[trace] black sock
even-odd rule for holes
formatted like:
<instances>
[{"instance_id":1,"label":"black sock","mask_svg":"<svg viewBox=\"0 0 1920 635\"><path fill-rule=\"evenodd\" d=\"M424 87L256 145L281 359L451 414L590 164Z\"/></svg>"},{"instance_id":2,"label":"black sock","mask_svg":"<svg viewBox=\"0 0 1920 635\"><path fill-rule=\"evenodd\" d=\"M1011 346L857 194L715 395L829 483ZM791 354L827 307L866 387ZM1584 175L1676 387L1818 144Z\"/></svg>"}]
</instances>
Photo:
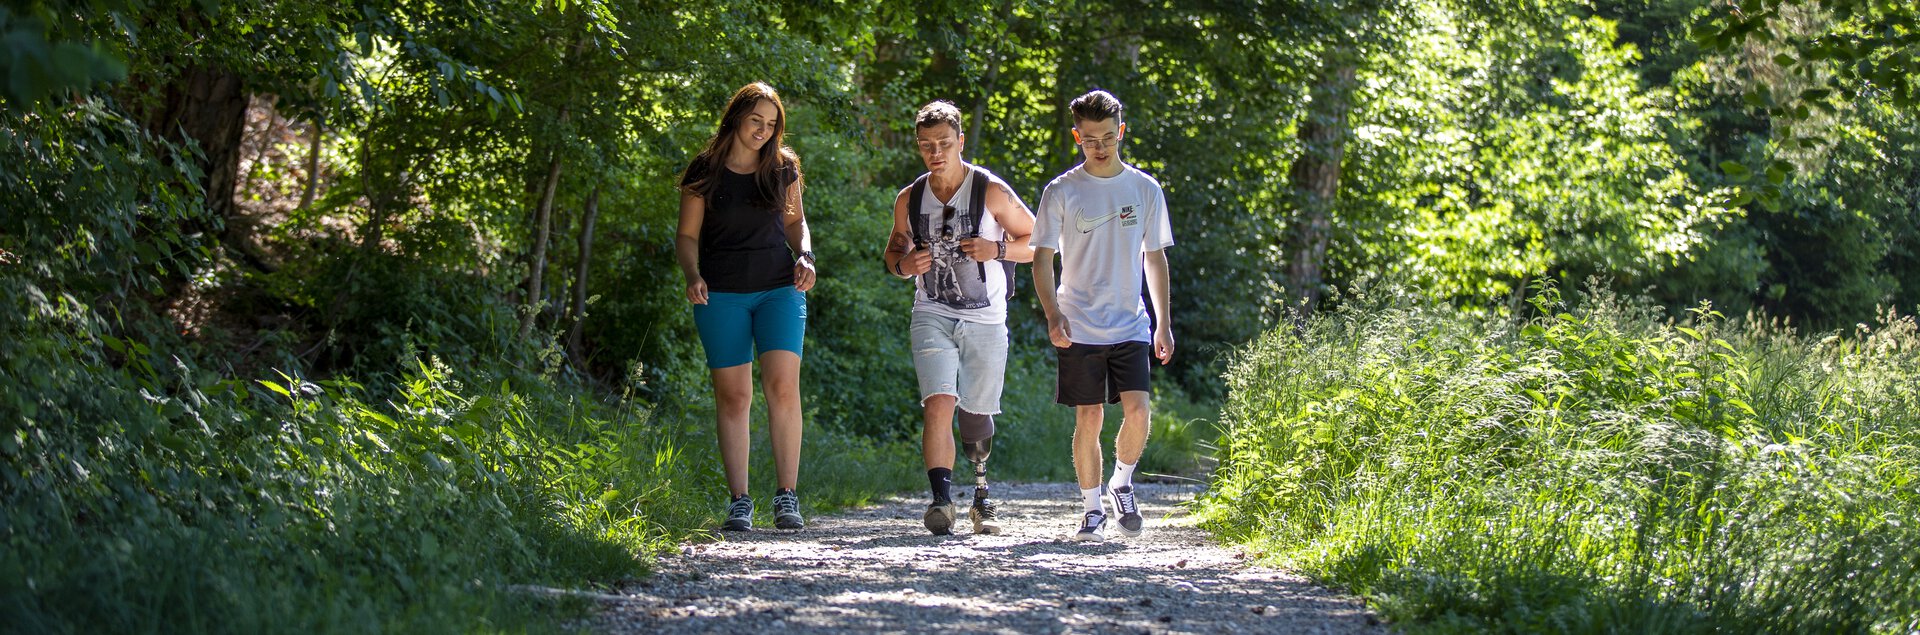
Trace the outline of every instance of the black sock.
<instances>
[{"instance_id":1,"label":"black sock","mask_svg":"<svg viewBox=\"0 0 1920 635\"><path fill-rule=\"evenodd\" d=\"M776 490L775 496L779 496L783 494L796 494L795 490L788 488L781 488Z\"/></svg>"},{"instance_id":2,"label":"black sock","mask_svg":"<svg viewBox=\"0 0 1920 635\"><path fill-rule=\"evenodd\" d=\"M927 472L933 497L936 502L951 502L950 492L952 471L950 468L932 468Z\"/></svg>"}]
</instances>

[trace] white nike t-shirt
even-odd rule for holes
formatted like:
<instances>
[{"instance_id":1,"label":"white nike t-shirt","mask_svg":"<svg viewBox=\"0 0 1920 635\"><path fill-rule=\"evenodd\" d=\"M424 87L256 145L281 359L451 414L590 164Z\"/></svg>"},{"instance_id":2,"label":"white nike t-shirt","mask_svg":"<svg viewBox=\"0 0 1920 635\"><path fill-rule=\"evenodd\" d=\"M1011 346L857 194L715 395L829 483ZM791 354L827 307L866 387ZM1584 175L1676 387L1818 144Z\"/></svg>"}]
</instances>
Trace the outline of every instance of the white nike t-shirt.
<instances>
[{"instance_id":1,"label":"white nike t-shirt","mask_svg":"<svg viewBox=\"0 0 1920 635\"><path fill-rule=\"evenodd\" d=\"M1058 305L1069 326L1071 342L1102 345L1132 341L1151 342L1150 322L1141 291L1144 274L1144 253L1174 245L1163 190L1154 178L1123 162L1121 174L1106 178L1092 176L1079 165L1053 180L1043 191L1030 244L1036 248L1053 248L1060 254L1062 270L1057 291Z\"/></svg>"}]
</instances>

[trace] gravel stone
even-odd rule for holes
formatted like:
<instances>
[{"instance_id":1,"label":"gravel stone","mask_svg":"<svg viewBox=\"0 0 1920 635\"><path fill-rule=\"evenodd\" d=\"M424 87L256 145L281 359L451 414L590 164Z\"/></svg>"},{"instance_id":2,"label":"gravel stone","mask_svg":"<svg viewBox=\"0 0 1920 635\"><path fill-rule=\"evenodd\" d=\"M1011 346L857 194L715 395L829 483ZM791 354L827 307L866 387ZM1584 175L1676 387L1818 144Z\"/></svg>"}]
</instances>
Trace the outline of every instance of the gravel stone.
<instances>
[{"instance_id":1,"label":"gravel stone","mask_svg":"<svg viewBox=\"0 0 1920 635\"><path fill-rule=\"evenodd\" d=\"M997 484L993 491L1002 508L1003 535L973 535L964 517L950 536L931 536L918 520L926 501L899 497L874 506L811 519L805 531L789 532L764 528L715 536L720 542L685 544L677 556L663 557L655 576L594 597L603 608L581 626L598 633L692 634L764 632L786 634L857 632L911 633L945 631L976 633L1383 633L1387 630L1360 600L1325 589L1289 572L1248 565L1244 554L1215 545L1181 506L1201 490L1197 485L1139 483L1141 509L1147 519L1145 536L1128 539L1115 534L1103 542L1071 542L1080 517L1080 495L1074 484Z\"/></svg>"}]
</instances>

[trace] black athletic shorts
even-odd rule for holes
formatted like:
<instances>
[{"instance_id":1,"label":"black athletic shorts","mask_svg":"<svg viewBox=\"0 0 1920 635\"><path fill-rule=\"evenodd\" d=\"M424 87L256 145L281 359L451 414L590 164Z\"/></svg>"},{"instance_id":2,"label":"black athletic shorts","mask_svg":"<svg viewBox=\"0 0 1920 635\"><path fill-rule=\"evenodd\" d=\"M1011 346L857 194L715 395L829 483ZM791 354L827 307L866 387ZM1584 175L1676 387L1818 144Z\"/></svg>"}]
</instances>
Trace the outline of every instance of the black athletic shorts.
<instances>
[{"instance_id":1,"label":"black athletic shorts","mask_svg":"<svg viewBox=\"0 0 1920 635\"><path fill-rule=\"evenodd\" d=\"M1072 406L1119 403L1122 391L1150 391L1151 345L1146 342L1131 341L1109 345L1094 345L1074 343L1068 348L1055 348L1058 361L1056 403Z\"/></svg>"}]
</instances>

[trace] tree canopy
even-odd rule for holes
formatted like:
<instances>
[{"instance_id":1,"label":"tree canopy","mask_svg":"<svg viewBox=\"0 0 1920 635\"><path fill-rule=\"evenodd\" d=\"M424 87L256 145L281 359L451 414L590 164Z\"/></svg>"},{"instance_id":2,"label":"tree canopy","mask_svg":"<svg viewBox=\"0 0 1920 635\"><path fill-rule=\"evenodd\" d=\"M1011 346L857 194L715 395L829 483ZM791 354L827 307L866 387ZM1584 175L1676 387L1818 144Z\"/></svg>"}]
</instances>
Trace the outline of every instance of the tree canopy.
<instances>
[{"instance_id":1,"label":"tree canopy","mask_svg":"<svg viewBox=\"0 0 1920 635\"><path fill-rule=\"evenodd\" d=\"M519 357L611 382L639 370L659 388L697 371L671 254L675 176L710 131L725 96L746 81L769 80L792 103L791 141L805 159L822 267L815 367L847 382L815 386L835 419L878 433L905 407L861 405L907 363L898 342L873 335L906 301L875 266L890 193L922 169L908 147L913 109L932 99L954 100L966 117L969 158L1004 174L1031 206L1047 180L1076 163L1065 102L1090 88L1110 89L1128 105L1128 159L1164 183L1174 220L1174 314L1198 358L1178 371L1190 389L1218 390L1216 356L1291 316L1338 303L1342 291L1390 278L1437 299L1508 298L1475 310L1522 311L1530 280L1592 278L1679 308L1704 298L1733 313L1752 309L1814 325L1844 324L1920 303L1915 238L1914 8L1898 2L1639 0L1510 4L1467 0L1233 1L1163 4L1110 0L985 0L922 5L761 1L735 3L378 1L243 3L131 0L80 3L44 0L0 10L6 38L7 215L0 243L51 311L63 292L92 314L150 312L189 334L232 342L272 341L231 358L236 369L295 365L321 373L385 367L424 350L460 359ZM1016 328L1038 342L1030 302Z\"/></svg>"}]
</instances>

